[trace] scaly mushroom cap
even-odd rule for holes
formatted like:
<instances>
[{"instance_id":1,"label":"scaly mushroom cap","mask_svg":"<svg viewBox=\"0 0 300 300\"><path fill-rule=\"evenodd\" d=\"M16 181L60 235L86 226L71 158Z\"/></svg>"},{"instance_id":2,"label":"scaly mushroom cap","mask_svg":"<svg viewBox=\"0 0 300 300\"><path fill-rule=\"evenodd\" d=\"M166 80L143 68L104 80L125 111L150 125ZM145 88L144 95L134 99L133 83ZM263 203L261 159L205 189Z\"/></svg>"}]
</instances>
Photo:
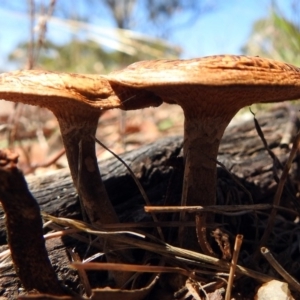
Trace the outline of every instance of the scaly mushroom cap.
<instances>
[{"instance_id":1,"label":"scaly mushroom cap","mask_svg":"<svg viewBox=\"0 0 300 300\"><path fill-rule=\"evenodd\" d=\"M49 108L56 114L63 111L72 111L72 109L89 109L96 112L105 109L118 108L126 110L131 109L137 109L152 106L157 106L161 104L161 100L150 92L140 91L136 91L130 88L112 86L104 76L98 75L88 75L61 73L51 72L39 70L24 70L0 74L0 98L11 101L40 106Z\"/></svg>"},{"instance_id":2,"label":"scaly mushroom cap","mask_svg":"<svg viewBox=\"0 0 300 300\"><path fill-rule=\"evenodd\" d=\"M290 99L288 100L300 98L300 69L291 65L264 58L247 56L219 55L187 60L167 60L143 61L135 63L120 71L111 73L109 78L112 82L136 88L145 89L153 92L162 98L166 103L176 103L182 106L186 113L185 107L204 106L206 115L213 114L216 108L223 111L230 111L234 113L242 107L259 102L275 102ZM195 105L195 98L202 99Z\"/></svg>"},{"instance_id":3,"label":"scaly mushroom cap","mask_svg":"<svg viewBox=\"0 0 300 300\"><path fill-rule=\"evenodd\" d=\"M291 81L297 82L298 76L288 77L294 73L299 73L299 69L291 65L265 58L246 56L224 55L217 55L185 60L156 60L142 61L132 64L123 70L110 73L115 79L125 84L137 87L145 87L150 86L180 84L221 86L237 84L244 85L266 85L292 85ZM249 76L249 72L255 72L254 76ZM271 76L271 72L275 77Z\"/></svg>"}]
</instances>

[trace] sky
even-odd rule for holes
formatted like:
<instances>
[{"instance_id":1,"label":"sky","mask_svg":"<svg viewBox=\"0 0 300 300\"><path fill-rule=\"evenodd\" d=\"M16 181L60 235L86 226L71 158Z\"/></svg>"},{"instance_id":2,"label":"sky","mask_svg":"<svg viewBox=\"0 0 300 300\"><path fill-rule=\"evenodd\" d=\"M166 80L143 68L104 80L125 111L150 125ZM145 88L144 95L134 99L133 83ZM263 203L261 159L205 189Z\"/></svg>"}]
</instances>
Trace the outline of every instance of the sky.
<instances>
[{"instance_id":1,"label":"sky","mask_svg":"<svg viewBox=\"0 0 300 300\"><path fill-rule=\"evenodd\" d=\"M252 26L255 21L266 16L270 9L270 0L212 0L215 4L215 9L211 12L203 14L190 26L177 30L170 38L172 43L181 47L183 51L182 58L190 58L218 54L241 54L241 49L247 40L251 32ZM16 46L19 42L28 40L29 34L29 24L28 17L8 7L0 6L0 69L5 70L14 67L7 63L6 59L8 55ZM59 25L50 23L47 34L55 41L62 41L70 37L70 33ZM291 14L290 1L282 0L277 0L277 4L286 17ZM102 16L101 18L93 18L93 23L98 26L108 27L113 25ZM24 0L16 0L16 2Z\"/></svg>"}]
</instances>

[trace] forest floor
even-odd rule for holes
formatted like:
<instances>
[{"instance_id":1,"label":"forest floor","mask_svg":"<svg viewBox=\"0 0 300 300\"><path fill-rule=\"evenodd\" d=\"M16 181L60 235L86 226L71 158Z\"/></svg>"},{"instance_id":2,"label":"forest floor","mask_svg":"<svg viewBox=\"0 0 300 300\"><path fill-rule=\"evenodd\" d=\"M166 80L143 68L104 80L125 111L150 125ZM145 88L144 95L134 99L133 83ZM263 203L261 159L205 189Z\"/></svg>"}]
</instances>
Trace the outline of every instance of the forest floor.
<instances>
[{"instance_id":1,"label":"forest floor","mask_svg":"<svg viewBox=\"0 0 300 300\"><path fill-rule=\"evenodd\" d=\"M225 135L219 151L222 163L226 165L229 159L230 173L222 167L218 171L218 204L231 206L241 204L272 204L277 185L275 177L281 177L282 169L270 156L253 124L253 115L246 109L233 120L232 125L243 124L243 126L232 126ZM0 148L13 148L20 155L19 168L32 179L40 177L35 175L52 173L52 171L67 167L67 162L64 154L58 125L52 114L46 110L27 106L15 107L8 102L0 102ZM162 105L159 109L153 108L123 113L117 110L107 111L101 116L96 137L117 155L126 151L142 148L144 145L164 137L182 135L184 118L181 109L175 105ZM289 191L282 194L284 209L277 213L274 231L268 244L272 252L289 273L298 279L300 274L298 221L295 217L298 213L294 201L298 199L299 163L299 154L293 162ZM239 211L236 216L234 212L217 218L218 223L222 229L221 237L229 236L230 248L233 248L234 238L241 233L245 236L239 259L239 263L262 274L271 278L281 278L272 268L273 263L268 263L263 259L253 260L257 254L259 241L269 221L269 214L258 211L252 211L245 217L243 211ZM292 144L292 138L288 143L287 149L281 145L282 138L286 133L291 133L291 127L287 126L292 121L294 128L299 125L297 120L291 117L299 108L281 105L273 107L270 113L263 117L260 124L273 153L279 157L279 161L283 166L287 160ZM209 284L215 284L212 279L224 284L226 276L222 270L224 260L220 260L218 276L213 277L209 275L199 275L206 284L204 288L196 282L189 279L184 283L185 290L178 291L176 299L200 299L219 300L224 299L224 288L209 288ZM235 299L252 299L262 281L253 274L249 278L243 275L235 286ZM112 156L107 151L97 146L98 160L106 160ZM276 282L270 288L276 294L278 290L287 288ZM213 238L223 246L228 242L221 241L216 229ZM143 161L137 163L138 168L147 168ZM242 180L245 187L241 187L237 182L235 176ZM196 264L194 268L201 274L204 269ZM253 203L249 202L249 193L245 192L245 188L250 191ZM64 181L56 180L59 189L59 184ZM163 295L171 294L160 290ZM125 189L131 189L126 182ZM206 295L205 289L212 290ZM297 290L297 282L292 289ZM163 275L160 284L165 280ZM120 201L128 201L122 197ZM261 109L254 107L260 113ZM210 281L205 282L207 276ZM150 178L145 178L145 183Z\"/></svg>"}]
</instances>

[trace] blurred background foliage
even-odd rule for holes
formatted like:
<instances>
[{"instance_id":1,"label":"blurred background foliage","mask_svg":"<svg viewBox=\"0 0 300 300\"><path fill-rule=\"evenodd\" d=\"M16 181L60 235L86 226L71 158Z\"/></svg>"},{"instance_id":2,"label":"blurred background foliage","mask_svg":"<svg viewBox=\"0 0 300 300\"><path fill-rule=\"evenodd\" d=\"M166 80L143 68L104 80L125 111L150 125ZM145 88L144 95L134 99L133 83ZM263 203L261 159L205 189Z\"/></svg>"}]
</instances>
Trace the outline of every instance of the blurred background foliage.
<instances>
[{"instance_id":1,"label":"blurred background foliage","mask_svg":"<svg viewBox=\"0 0 300 300\"><path fill-rule=\"evenodd\" d=\"M290 1L290 6L291 4L293 13L290 18L286 17L278 7L276 1L272 1L268 15L265 18L257 20L253 25L251 34L247 42L242 49L243 53L250 55L255 55L272 58L272 59L279 60L294 64L300 66L300 24L299 13L300 1Z\"/></svg>"},{"instance_id":2,"label":"blurred background foliage","mask_svg":"<svg viewBox=\"0 0 300 300\"><path fill-rule=\"evenodd\" d=\"M30 40L21 41L8 57L9 62L14 62L17 68L44 68L48 70L88 73L105 73L127 65L133 62L146 59L173 58L181 57L182 49L178 46L170 43L171 36L176 34L176 30L186 27L204 15L222 9L222 4L218 1L201 0L197 1L186 0L78 0L75 5L73 1L51 0L47 1L29 0L21 5L15 2L4 0L3 5L28 15L31 20L32 28ZM241 50L244 54L268 57L300 65L300 44L299 1L287 0L287 5L291 5L292 16L287 17L280 10L275 0L272 0L265 18L257 20L253 25L251 34ZM52 41L47 33L48 21L60 25L63 31L69 31L70 39L62 44ZM114 25L114 28L100 27L91 24L91 18L94 14L103 19L110 19Z\"/></svg>"}]
</instances>

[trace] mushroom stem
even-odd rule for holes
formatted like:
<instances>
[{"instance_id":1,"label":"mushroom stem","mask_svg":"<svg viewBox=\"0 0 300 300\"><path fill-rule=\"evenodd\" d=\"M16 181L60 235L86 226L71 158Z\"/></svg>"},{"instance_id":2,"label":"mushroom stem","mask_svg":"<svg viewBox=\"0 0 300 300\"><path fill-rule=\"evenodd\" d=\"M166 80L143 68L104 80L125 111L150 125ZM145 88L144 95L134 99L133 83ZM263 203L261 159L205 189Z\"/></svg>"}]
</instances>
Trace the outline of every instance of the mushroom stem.
<instances>
[{"instance_id":1,"label":"mushroom stem","mask_svg":"<svg viewBox=\"0 0 300 300\"><path fill-rule=\"evenodd\" d=\"M110 201L101 177L95 150L95 142L92 137L96 132L100 111L94 111L86 109L82 115L78 114L71 117L67 114L60 111L53 111L58 120L64 145L66 150L66 154L72 178L85 211L91 223L95 225L118 223L119 219ZM112 253L107 253L107 257L108 261L114 263L127 262L127 258L130 258L130 253L123 250L122 252ZM111 272L117 286L123 286L132 274L127 272ZM111 242L106 242L104 251L109 252L115 248Z\"/></svg>"},{"instance_id":2,"label":"mushroom stem","mask_svg":"<svg viewBox=\"0 0 300 300\"><path fill-rule=\"evenodd\" d=\"M201 204L202 206L215 205L216 203L216 159L221 138L228 123L223 121L219 123L214 119L207 118L201 122L197 117L190 118L186 116L184 128L185 133L184 152L186 167L185 166L186 171L184 181L184 189L186 192L186 201L185 205L194 206Z\"/></svg>"},{"instance_id":3,"label":"mushroom stem","mask_svg":"<svg viewBox=\"0 0 300 300\"><path fill-rule=\"evenodd\" d=\"M56 114L61 130L63 142L66 149L66 153L73 181L76 187L87 214L92 224L101 224L118 223L118 218L110 201L105 188L103 184L97 162L95 150L95 143L91 136L94 136L96 131L100 112L94 112L90 111L88 119L78 117L68 118L64 115Z\"/></svg>"},{"instance_id":4,"label":"mushroom stem","mask_svg":"<svg viewBox=\"0 0 300 300\"><path fill-rule=\"evenodd\" d=\"M202 117L203 113L197 109L187 109L183 107L185 113L184 134L184 145L185 171L183 185L183 193L182 205L191 206L208 206L216 204L216 197L217 175L216 161L219 145L224 132L232 116L225 118L219 118L206 116ZM192 249L198 249L198 242L203 252L208 255L214 255L214 254L207 240L205 222L210 223L214 221L214 215L210 213L202 213L203 227L199 228L196 225L197 237L195 231L188 228L181 232L179 239L183 246ZM184 220L190 220L193 216L186 216L182 213L181 218ZM215 111L219 110L216 107Z\"/></svg>"}]
</instances>

